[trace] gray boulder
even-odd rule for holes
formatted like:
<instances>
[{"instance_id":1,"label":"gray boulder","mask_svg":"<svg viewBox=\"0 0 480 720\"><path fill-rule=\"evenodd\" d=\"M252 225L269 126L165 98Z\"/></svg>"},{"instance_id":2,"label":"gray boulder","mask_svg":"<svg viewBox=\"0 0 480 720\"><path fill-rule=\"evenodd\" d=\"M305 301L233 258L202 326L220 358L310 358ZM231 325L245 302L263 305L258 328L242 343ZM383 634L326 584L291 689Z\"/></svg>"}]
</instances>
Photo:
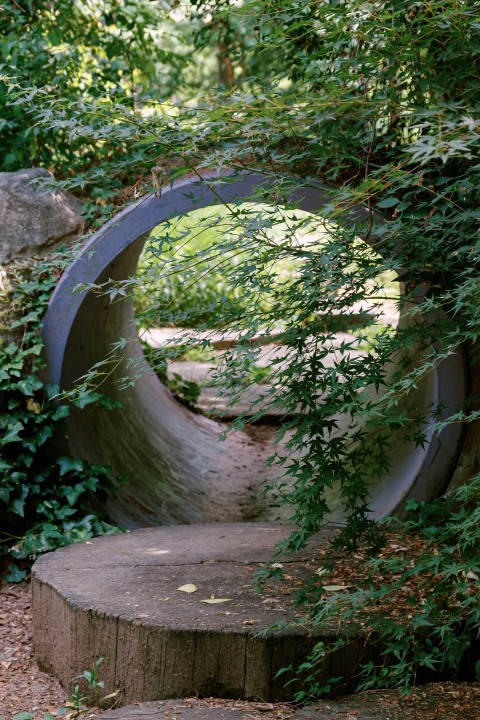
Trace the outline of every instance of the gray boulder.
<instances>
[{"instance_id":1,"label":"gray boulder","mask_svg":"<svg viewBox=\"0 0 480 720\"><path fill-rule=\"evenodd\" d=\"M16 172L0 172L0 265L25 256L42 253L49 247L71 241L82 231L83 221L80 214L81 204L74 196L64 191L47 191L36 184L36 179L53 177L45 168L22 169Z\"/></svg>"}]
</instances>

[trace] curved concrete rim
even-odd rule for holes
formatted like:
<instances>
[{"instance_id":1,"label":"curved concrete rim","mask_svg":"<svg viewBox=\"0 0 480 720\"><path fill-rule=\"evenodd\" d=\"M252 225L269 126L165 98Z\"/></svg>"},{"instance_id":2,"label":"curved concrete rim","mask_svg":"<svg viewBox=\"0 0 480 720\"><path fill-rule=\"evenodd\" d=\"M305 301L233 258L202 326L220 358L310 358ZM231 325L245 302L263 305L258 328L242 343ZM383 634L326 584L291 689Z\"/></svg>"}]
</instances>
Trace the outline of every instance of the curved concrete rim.
<instances>
[{"instance_id":1,"label":"curved concrete rim","mask_svg":"<svg viewBox=\"0 0 480 720\"><path fill-rule=\"evenodd\" d=\"M111 374L102 389L122 406L113 410L82 410L68 418L68 452L77 457L111 466L114 473L129 477L104 501L111 518L130 527L175 523L285 519L274 498L263 498L261 482L274 472L264 468L272 447L244 433L231 433L225 442L218 442L223 425L193 413L177 403L145 361L138 340L131 300L110 303L107 297L85 289L85 285L125 280L135 273L138 259L149 232L159 223L199 208L246 199L257 189L275 182L258 172L187 178L163 190L160 198L150 195L127 207L91 237L59 282L52 297L43 324L48 380L66 391L95 364L107 356L113 344L123 340L123 358ZM450 480L461 448L462 428L451 424L440 435L430 431L424 448L394 440L391 472L372 486L371 510L375 518L400 512L407 499L427 500L438 495ZM442 408L439 419L446 419L464 402L466 395L466 372L462 350L443 361L419 389L416 396L421 409L434 404ZM303 211L318 213L330 199L327 188L304 186L291 197ZM138 378L126 388L119 388L118 381L134 371ZM368 210L357 208L352 214L353 221L366 219Z\"/></svg>"}]
</instances>

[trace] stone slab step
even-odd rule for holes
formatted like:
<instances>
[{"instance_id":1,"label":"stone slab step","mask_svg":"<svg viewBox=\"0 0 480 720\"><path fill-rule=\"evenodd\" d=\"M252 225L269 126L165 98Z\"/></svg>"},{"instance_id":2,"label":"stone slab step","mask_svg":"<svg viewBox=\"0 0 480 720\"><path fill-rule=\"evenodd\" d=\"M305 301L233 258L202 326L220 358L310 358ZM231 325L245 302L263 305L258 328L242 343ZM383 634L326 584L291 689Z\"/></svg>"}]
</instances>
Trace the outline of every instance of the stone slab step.
<instances>
[{"instance_id":1,"label":"stone slab step","mask_svg":"<svg viewBox=\"0 0 480 720\"><path fill-rule=\"evenodd\" d=\"M240 333L232 331L225 331L221 332L215 330L197 331L193 329L183 328L153 327L147 330L142 330L138 333L140 338L153 348L158 348L181 344L184 338L194 338L195 343L199 343L205 340L208 340L212 348L221 349L227 349L239 344L241 336ZM262 345L273 342L281 337L282 331L278 330L272 330L267 333L254 336L248 340L250 344L255 344Z\"/></svg>"},{"instance_id":2,"label":"stone slab step","mask_svg":"<svg viewBox=\"0 0 480 720\"><path fill-rule=\"evenodd\" d=\"M142 703L108 711L100 715L97 720L261 720L271 720L281 718L292 720L408 720L412 717L398 702L398 693L390 692L380 697L372 695L348 696L339 700L325 700L287 715L279 711L272 710L259 704L257 708L244 709L223 707L208 706L192 707L183 702L167 701Z\"/></svg>"}]
</instances>

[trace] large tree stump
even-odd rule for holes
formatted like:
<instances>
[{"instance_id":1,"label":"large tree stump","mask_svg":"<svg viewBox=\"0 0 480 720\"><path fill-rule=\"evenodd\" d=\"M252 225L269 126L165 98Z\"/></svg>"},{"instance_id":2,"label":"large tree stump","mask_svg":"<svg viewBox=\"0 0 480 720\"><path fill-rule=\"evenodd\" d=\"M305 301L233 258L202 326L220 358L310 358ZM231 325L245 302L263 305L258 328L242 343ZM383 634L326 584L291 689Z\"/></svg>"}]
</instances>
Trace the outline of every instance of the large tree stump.
<instances>
[{"instance_id":1,"label":"large tree stump","mask_svg":"<svg viewBox=\"0 0 480 720\"><path fill-rule=\"evenodd\" d=\"M35 654L40 667L55 674L66 687L73 676L91 668L99 657L105 657L100 673L105 682L105 693L116 692L121 704L193 695L253 699L269 701L291 698L293 687L283 688L284 678L275 676L280 668L298 664L319 639L331 644L339 636L337 627L312 634L305 625L277 631L268 630L276 623L301 615L282 594L281 582L275 594L265 597L253 590L252 581L261 564L270 558L275 544L290 531L288 525L247 523L165 527L145 530L97 539L58 550L39 559L33 570L33 597ZM326 662L323 672L325 681L332 675L350 678L365 657L364 638L353 637L347 648L337 652ZM326 531L317 536L307 551L284 561L289 574L302 573L305 559L314 557L315 551L325 547L331 534ZM189 582L199 589L190 595L177 589ZM202 602L214 597L229 601L212 605ZM257 633L267 631L261 638Z\"/></svg>"}]
</instances>

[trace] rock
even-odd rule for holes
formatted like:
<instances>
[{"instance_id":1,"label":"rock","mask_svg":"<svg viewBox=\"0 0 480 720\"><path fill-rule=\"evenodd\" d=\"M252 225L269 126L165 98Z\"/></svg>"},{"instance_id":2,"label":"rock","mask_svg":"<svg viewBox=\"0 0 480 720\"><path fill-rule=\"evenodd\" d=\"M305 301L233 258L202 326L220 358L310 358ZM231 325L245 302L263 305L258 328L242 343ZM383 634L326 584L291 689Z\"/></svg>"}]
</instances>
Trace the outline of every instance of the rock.
<instances>
[{"instance_id":1,"label":"rock","mask_svg":"<svg viewBox=\"0 0 480 720\"><path fill-rule=\"evenodd\" d=\"M138 704L112 710L100 715L100 720L252 720L252 713L235 709L216 707L190 707L182 703L171 702L151 702Z\"/></svg>"},{"instance_id":2,"label":"rock","mask_svg":"<svg viewBox=\"0 0 480 720\"><path fill-rule=\"evenodd\" d=\"M81 204L75 197L64 191L46 191L35 184L36 179L53 177L46 169L35 168L9 172L0 173L0 231L2 239L0 247L0 264L5 264L20 257L40 253L52 245L68 242L73 239L82 231L83 221L80 214Z\"/></svg>"}]
</instances>

